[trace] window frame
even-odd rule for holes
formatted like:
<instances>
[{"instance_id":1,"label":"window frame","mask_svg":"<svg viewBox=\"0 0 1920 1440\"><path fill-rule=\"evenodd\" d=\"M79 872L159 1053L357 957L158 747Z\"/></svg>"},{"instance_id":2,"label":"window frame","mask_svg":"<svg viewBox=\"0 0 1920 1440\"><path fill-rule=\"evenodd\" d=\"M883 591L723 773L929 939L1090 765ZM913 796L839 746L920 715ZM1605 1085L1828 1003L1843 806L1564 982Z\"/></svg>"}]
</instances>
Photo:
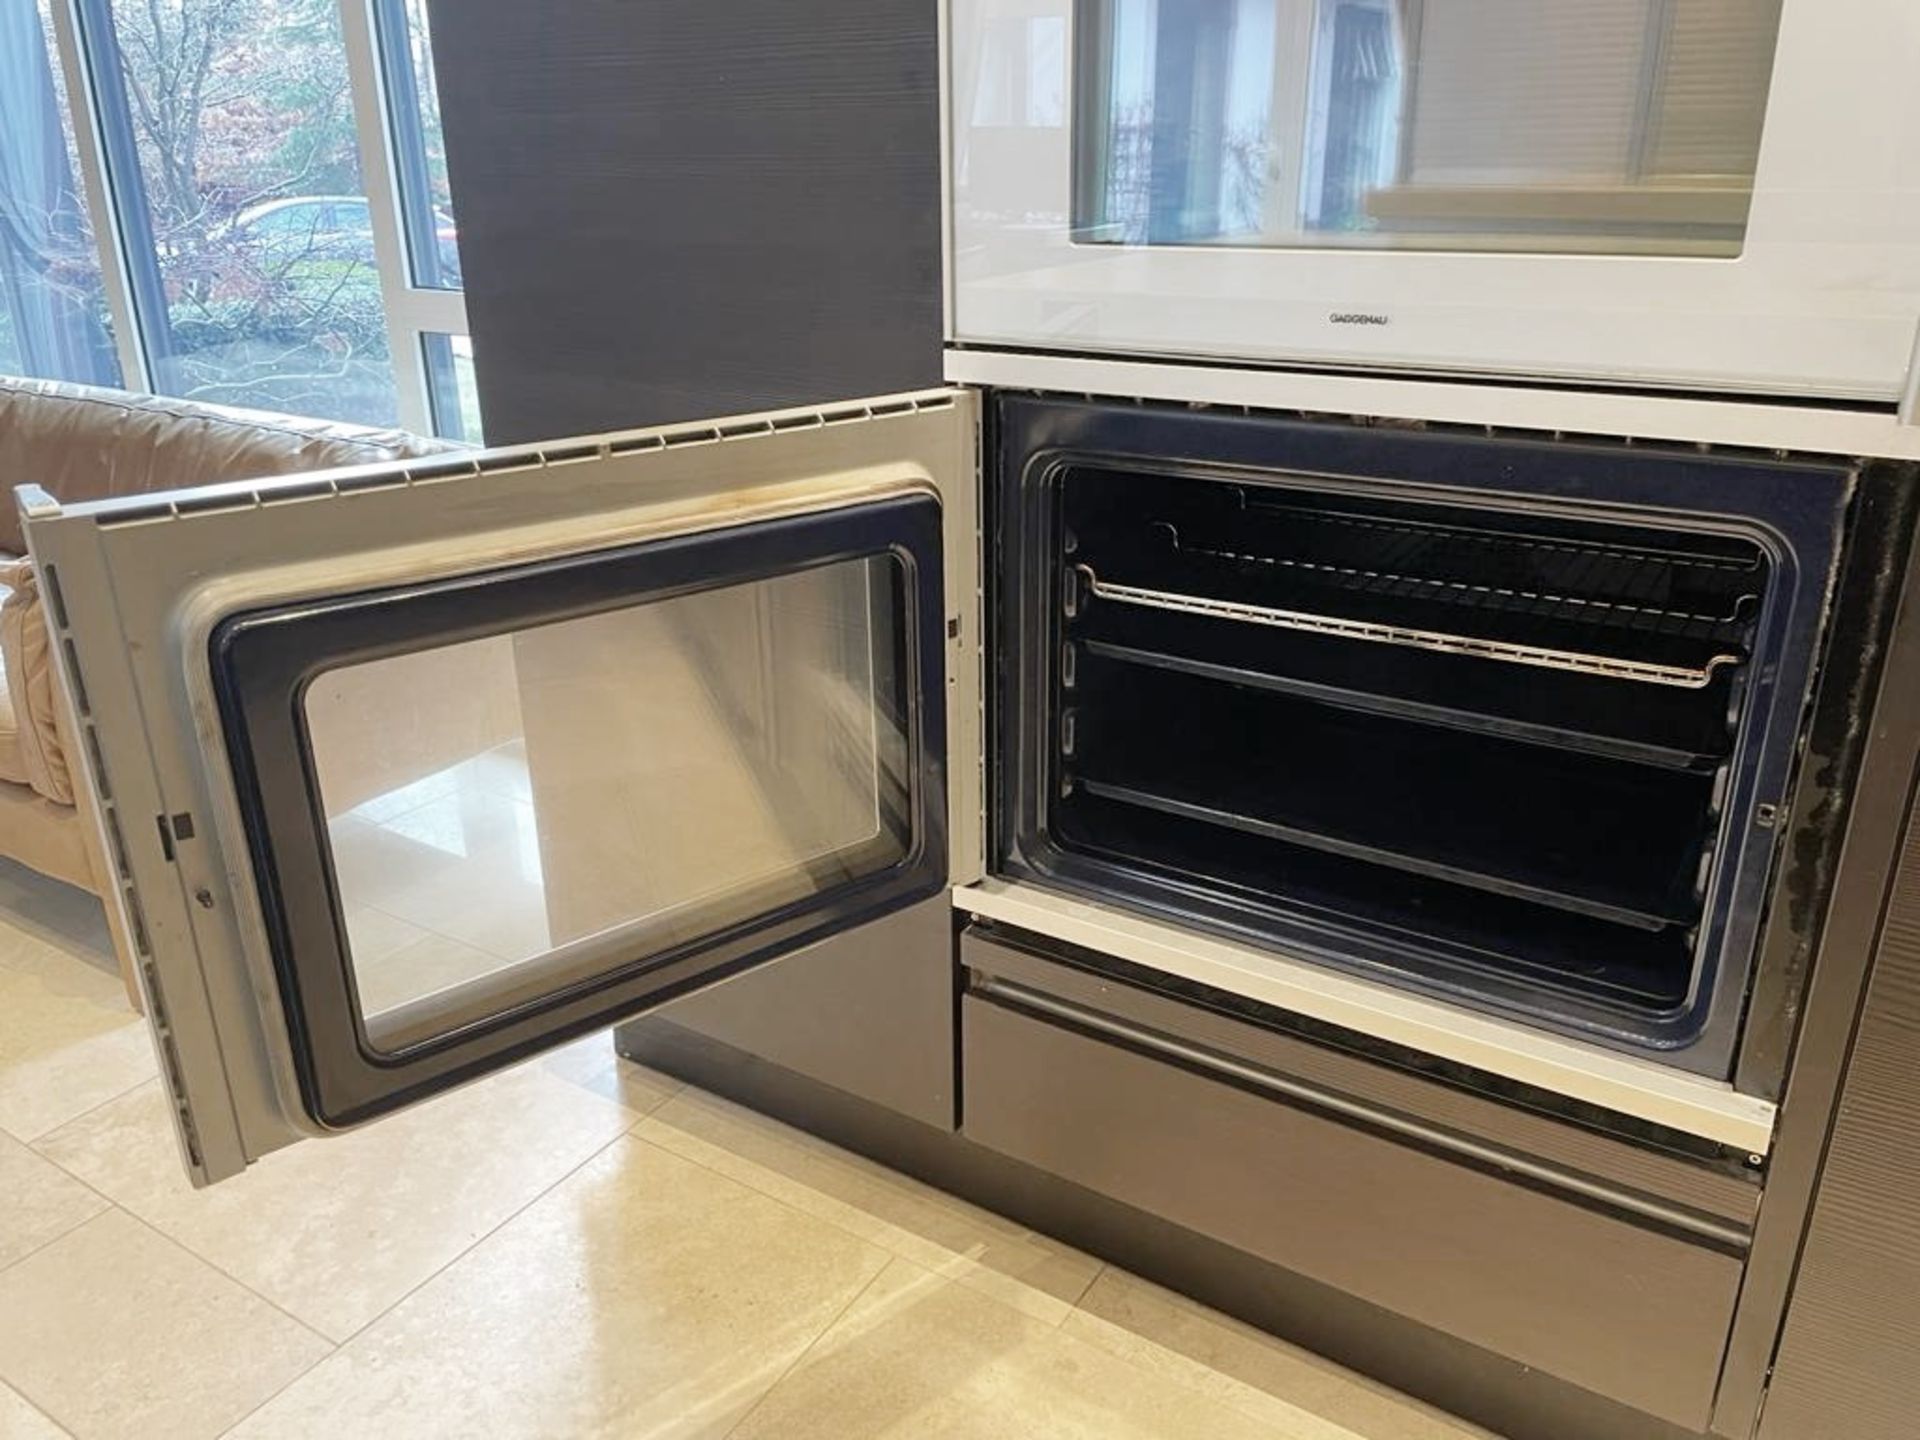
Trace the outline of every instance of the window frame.
<instances>
[{"instance_id":1,"label":"window frame","mask_svg":"<svg viewBox=\"0 0 1920 1440\"><path fill-rule=\"evenodd\" d=\"M414 63L414 31L407 0L370 0L377 71L387 90L386 118L395 173L399 228L412 287L439 292L461 290L459 282L448 283L438 237L440 210L434 199L421 106L422 87Z\"/></svg>"},{"instance_id":2,"label":"window frame","mask_svg":"<svg viewBox=\"0 0 1920 1440\"><path fill-rule=\"evenodd\" d=\"M386 65L409 60L406 0L338 0L362 182L369 209L400 427L422 435L436 434L425 336L469 334L464 291L416 285L407 233L402 175L422 137L417 113L402 114L396 103L417 93L411 68L397 84ZM170 341L169 319L154 259L141 171L131 148L133 138L112 123L111 99L95 81L104 66L118 64L109 0L51 0L55 44L66 85L83 196L90 215L123 383L129 390L154 391L155 358ZM435 212L429 195L421 196L430 223Z\"/></svg>"}]
</instances>

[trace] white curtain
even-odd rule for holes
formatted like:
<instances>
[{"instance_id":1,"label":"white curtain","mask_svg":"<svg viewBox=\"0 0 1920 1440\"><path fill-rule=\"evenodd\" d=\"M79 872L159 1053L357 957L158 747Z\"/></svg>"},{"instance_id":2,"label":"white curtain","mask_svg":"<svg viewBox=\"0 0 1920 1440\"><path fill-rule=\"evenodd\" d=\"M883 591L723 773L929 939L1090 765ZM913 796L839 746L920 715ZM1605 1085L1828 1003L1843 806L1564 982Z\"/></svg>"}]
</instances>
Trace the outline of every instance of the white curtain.
<instances>
[{"instance_id":1,"label":"white curtain","mask_svg":"<svg viewBox=\"0 0 1920 1440\"><path fill-rule=\"evenodd\" d=\"M45 34L36 0L0 0L0 302L10 323L0 329L0 362L38 377L112 384L117 370L98 312L98 285L82 205L69 156Z\"/></svg>"}]
</instances>

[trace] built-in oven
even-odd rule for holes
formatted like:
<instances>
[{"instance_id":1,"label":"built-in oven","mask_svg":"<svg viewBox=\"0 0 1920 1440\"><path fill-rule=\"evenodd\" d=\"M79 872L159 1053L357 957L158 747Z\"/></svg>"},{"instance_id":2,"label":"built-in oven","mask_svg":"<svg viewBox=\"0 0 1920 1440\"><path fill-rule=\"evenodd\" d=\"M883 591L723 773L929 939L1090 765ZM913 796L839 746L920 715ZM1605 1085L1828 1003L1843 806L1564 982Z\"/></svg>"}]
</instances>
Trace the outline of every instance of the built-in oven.
<instances>
[{"instance_id":1,"label":"built-in oven","mask_svg":"<svg viewBox=\"0 0 1920 1440\"><path fill-rule=\"evenodd\" d=\"M1805 766L1833 793L1851 732L1810 752L1815 694L1856 703L1873 633L1834 636L1834 600L1861 577L1897 575L1892 528L1856 517L1912 480L1899 466L1723 446L1365 423L1321 416L962 389L78 506L24 491L27 534L46 585L103 831L194 1173L210 1182L288 1141L366 1122L554 1044L944 894L959 911L1534 1092L1743 1155L1768 1150L1803 957L1760 958L1813 928L1841 807L1794 808Z\"/></svg>"},{"instance_id":2,"label":"built-in oven","mask_svg":"<svg viewBox=\"0 0 1920 1440\"><path fill-rule=\"evenodd\" d=\"M1920 19L1880 0L1206 0L954 0L949 13L950 337L964 347L1287 363L1890 400L1906 383L1920 316L1920 156L1899 138L1920 132Z\"/></svg>"},{"instance_id":3,"label":"built-in oven","mask_svg":"<svg viewBox=\"0 0 1920 1440\"><path fill-rule=\"evenodd\" d=\"M1268 1322L1522 1435L1749 1434L1787 1275L1756 1260L1770 1214L1792 1215L1806 1144L1773 1176L1804 1069L1786 1063L1841 858L1917 508L1915 464L1846 459L1848 447L1742 445L1746 408L1637 398L1626 436L1392 423L1276 409L961 388L77 505L20 494L110 885L131 948L188 1174L222 1182L278 1147L373 1123L598 1028L657 1029L635 1052L725 1092L745 1072L792 1118L1055 1228L1085 1202L1095 1247L1186 1289L1231 1272L1294 1316ZM1867 439L1880 420L1785 410L1764 418L1780 435ZM1394 1368L1419 1345L1480 1368L1448 1383ZM747 1056L742 1069L700 1069L703 1039ZM1352 1305L1365 1309L1381 1349L1355 1354Z\"/></svg>"},{"instance_id":4,"label":"built-in oven","mask_svg":"<svg viewBox=\"0 0 1920 1440\"><path fill-rule=\"evenodd\" d=\"M1718 1077L1730 1074L1855 471L1850 465L1640 446L1368 427L1334 421L1008 396L994 404L999 745L996 846L1006 875L1114 902Z\"/></svg>"}]
</instances>

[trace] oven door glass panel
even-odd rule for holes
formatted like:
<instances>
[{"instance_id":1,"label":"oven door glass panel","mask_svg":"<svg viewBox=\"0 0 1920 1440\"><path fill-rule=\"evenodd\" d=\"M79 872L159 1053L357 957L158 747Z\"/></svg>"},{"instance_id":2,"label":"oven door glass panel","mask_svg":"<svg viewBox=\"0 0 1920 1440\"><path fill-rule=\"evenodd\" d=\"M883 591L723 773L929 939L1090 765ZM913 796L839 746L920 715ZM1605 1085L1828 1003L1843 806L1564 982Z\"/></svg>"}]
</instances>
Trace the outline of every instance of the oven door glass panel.
<instances>
[{"instance_id":1,"label":"oven door glass panel","mask_svg":"<svg viewBox=\"0 0 1920 1440\"><path fill-rule=\"evenodd\" d=\"M974 400L944 390L881 402L79 506L44 506L29 537L50 593L89 601L54 607L189 1169L202 1184L226 1177L277 1146L371 1120L972 879L971 860L951 858L979 852L946 785L949 717L975 715Z\"/></svg>"},{"instance_id":2,"label":"oven door glass panel","mask_svg":"<svg viewBox=\"0 0 1920 1440\"><path fill-rule=\"evenodd\" d=\"M1082 4L1075 160L1082 176L1076 239L1123 244L1217 244L1731 255L1741 250L1780 18L1779 0L1595 0L1579 5L1541 5L1528 0L1088 0Z\"/></svg>"},{"instance_id":3,"label":"oven door glass panel","mask_svg":"<svg viewBox=\"0 0 1920 1440\"><path fill-rule=\"evenodd\" d=\"M657 955L784 906L802 907L907 862L915 844L908 570L896 553L852 559L338 668L309 684L302 707L348 940L347 968L368 1047L387 1057L497 1017L539 995ZM395 773L392 748L395 731L423 742ZM431 736L460 736L450 753L429 754Z\"/></svg>"}]
</instances>

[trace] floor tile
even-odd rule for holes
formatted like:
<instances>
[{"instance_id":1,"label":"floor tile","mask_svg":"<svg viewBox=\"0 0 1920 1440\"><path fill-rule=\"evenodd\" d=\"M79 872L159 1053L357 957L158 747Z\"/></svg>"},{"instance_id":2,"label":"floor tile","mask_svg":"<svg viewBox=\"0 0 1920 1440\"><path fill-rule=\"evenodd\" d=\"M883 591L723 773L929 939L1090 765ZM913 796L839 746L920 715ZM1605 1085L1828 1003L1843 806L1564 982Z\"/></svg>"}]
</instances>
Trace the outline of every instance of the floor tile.
<instances>
[{"instance_id":1,"label":"floor tile","mask_svg":"<svg viewBox=\"0 0 1920 1440\"><path fill-rule=\"evenodd\" d=\"M111 1209L0 1274L0 1378L82 1440L186 1440L217 1435L327 1354L328 1342L123 1212Z\"/></svg>"},{"instance_id":2,"label":"floor tile","mask_svg":"<svg viewBox=\"0 0 1920 1440\"><path fill-rule=\"evenodd\" d=\"M461 859L389 831L384 826L365 820L356 812L331 819L328 826L330 847L343 904L350 908L368 906L409 920L392 904L396 897L445 875L461 873Z\"/></svg>"},{"instance_id":3,"label":"floor tile","mask_svg":"<svg viewBox=\"0 0 1920 1440\"><path fill-rule=\"evenodd\" d=\"M535 1062L550 1073L599 1097L617 1102L640 1115L648 1115L686 1088L679 1080L621 1057L616 1051L613 1031L603 1031L561 1047Z\"/></svg>"},{"instance_id":4,"label":"floor tile","mask_svg":"<svg viewBox=\"0 0 1920 1440\"><path fill-rule=\"evenodd\" d=\"M1060 1323L1100 1270L1100 1262L1072 1248L775 1121L689 1088L655 1112L636 1132L651 1141L718 1170L937 1273L995 1297L1046 1323Z\"/></svg>"},{"instance_id":5,"label":"floor tile","mask_svg":"<svg viewBox=\"0 0 1920 1440\"><path fill-rule=\"evenodd\" d=\"M348 816L377 825L460 789L464 773L458 764L432 772L368 798L345 812Z\"/></svg>"},{"instance_id":6,"label":"floor tile","mask_svg":"<svg viewBox=\"0 0 1920 1440\"><path fill-rule=\"evenodd\" d=\"M155 1073L153 1049L143 1020L131 1010L116 973L80 960L18 930L8 929L0 946L0 1130L27 1141L141 1083Z\"/></svg>"},{"instance_id":7,"label":"floor tile","mask_svg":"<svg viewBox=\"0 0 1920 1440\"><path fill-rule=\"evenodd\" d=\"M0 1440L69 1440L69 1433L58 1425L10 1387L0 1382Z\"/></svg>"},{"instance_id":8,"label":"floor tile","mask_svg":"<svg viewBox=\"0 0 1920 1440\"><path fill-rule=\"evenodd\" d=\"M383 830L377 843L355 834L343 843L336 823L335 856L345 849L368 850L383 858L380 883L357 894L359 900L422 928L469 944L505 960L521 960L550 949L546 891L537 879L529 879L518 859L492 852L469 859L447 856L413 840ZM408 848L417 853L398 859L398 848Z\"/></svg>"},{"instance_id":9,"label":"floor tile","mask_svg":"<svg viewBox=\"0 0 1920 1440\"><path fill-rule=\"evenodd\" d=\"M155 1084L113 1102L43 1139L40 1151L194 1252L331 1338L344 1340L630 1127L639 1115L533 1063L346 1136L304 1143L265 1157L244 1176L201 1192L190 1188L180 1169L163 1097Z\"/></svg>"},{"instance_id":10,"label":"floor tile","mask_svg":"<svg viewBox=\"0 0 1920 1440\"><path fill-rule=\"evenodd\" d=\"M510 961L537 954L549 948L548 902L541 865L540 840L532 804L458 779L446 792L376 824L365 819L365 807L330 821L329 830L341 890L351 910L370 908Z\"/></svg>"},{"instance_id":11,"label":"floor tile","mask_svg":"<svg viewBox=\"0 0 1920 1440\"><path fill-rule=\"evenodd\" d=\"M462 780L479 788L522 801L530 801L534 798L525 740L519 737L471 757L458 766Z\"/></svg>"},{"instance_id":12,"label":"floor tile","mask_svg":"<svg viewBox=\"0 0 1920 1440\"><path fill-rule=\"evenodd\" d=\"M370 906L349 904L343 908L350 953L356 965L375 963L419 940L429 933L410 923Z\"/></svg>"},{"instance_id":13,"label":"floor tile","mask_svg":"<svg viewBox=\"0 0 1920 1440\"><path fill-rule=\"evenodd\" d=\"M490 856L513 861L529 880L538 880L541 874L538 829L533 805L529 801L517 800L468 784L381 822L384 830L459 860Z\"/></svg>"},{"instance_id":14,"label":"floor tile","mask_svg":"<svg viewBox=\"0 0 1920 1440\"><path fill-rule=\"evenodd\" d=\"M616 1057L610 1034L593 1036L364 1133L280 1152L234 1183L193 1193L182 1176L143 1024L127 1010L92 898L0 865L0 1440L215 1435L237 1422L243 1437L503 1436L974 1437L1096 1436L1103 1440L1468 1440L1484 1433L1178 1296L832 1146ZM427 932L383 911L351 916L357 954L392 956ZM453 837L429 814L408 838L369 824L382 845L431 850L418 836ZM481 780L504 805L516 799L512 757ZM413 795L412 810L450 792Z\"/></svg>"},{"instance_id":15,"label":"floor tile","mask_svg":"<svg viewBox=\"0 0 1920 1440\"><path fill-rule=\"evenodd\" d=\"M355 983L364 1013L372 1023L385 1012L423 1000L439 992L511 968L512 962L449 936L423 931L416 939L375 960L356 950L353 956ZM372 1029L376 1041L381 1035L376 1022Z\"/></svg>"},{"instance_id":16,"label":"floor tile","mask_svg":"<svg viewBox=\"0 0 1920 1440\"><path fill-rule=\"evenodd\" d=\"M1303 1350L1123 1272L1110 1269L1101 1275L1063 1326L1064 1332L1111 1354L1138 1371L1190 1389L1271 1424L1298 1440L1470 1440L1487 1434Z\"/></svg>"},{"instance_id":17,"label":"floor tile","mask_svg":"<svg viewBox=\"0 0 1920 1440\"><path fill-rule=\"evenodd\" d=\"M730 1440L864 1440L870 1436L944 1440L1022 1440L1036 1436L1101 1440L1298 1440L1252 1417L1146 1371L905 1261L897 1260L747 1417Z\"/></svg>"},{"instance_id":18,"label":"floor tile","mask_svg":"<svg viewBox=\"0 0 1920 1440\"><path fill-rule=\"evenodd\" d=\"M702 1167L629 1137L619 1141L284 1392L234 1433L255 1440L351 1436L468 1437L720 1436L846 1308L887 1262L884 1252Z\"/></svg>"},{"instance_id":19,"label":"floor tile","mask_svg":"<svg viewBox=\"0 0 1920 1440\"><path fill-rule=\"evenodd\" d=\"M10 1137L0 1135L0 1269L3 1269L100 1212L108 1203L100 1195Z\"/></svg>"}]
</instances>

